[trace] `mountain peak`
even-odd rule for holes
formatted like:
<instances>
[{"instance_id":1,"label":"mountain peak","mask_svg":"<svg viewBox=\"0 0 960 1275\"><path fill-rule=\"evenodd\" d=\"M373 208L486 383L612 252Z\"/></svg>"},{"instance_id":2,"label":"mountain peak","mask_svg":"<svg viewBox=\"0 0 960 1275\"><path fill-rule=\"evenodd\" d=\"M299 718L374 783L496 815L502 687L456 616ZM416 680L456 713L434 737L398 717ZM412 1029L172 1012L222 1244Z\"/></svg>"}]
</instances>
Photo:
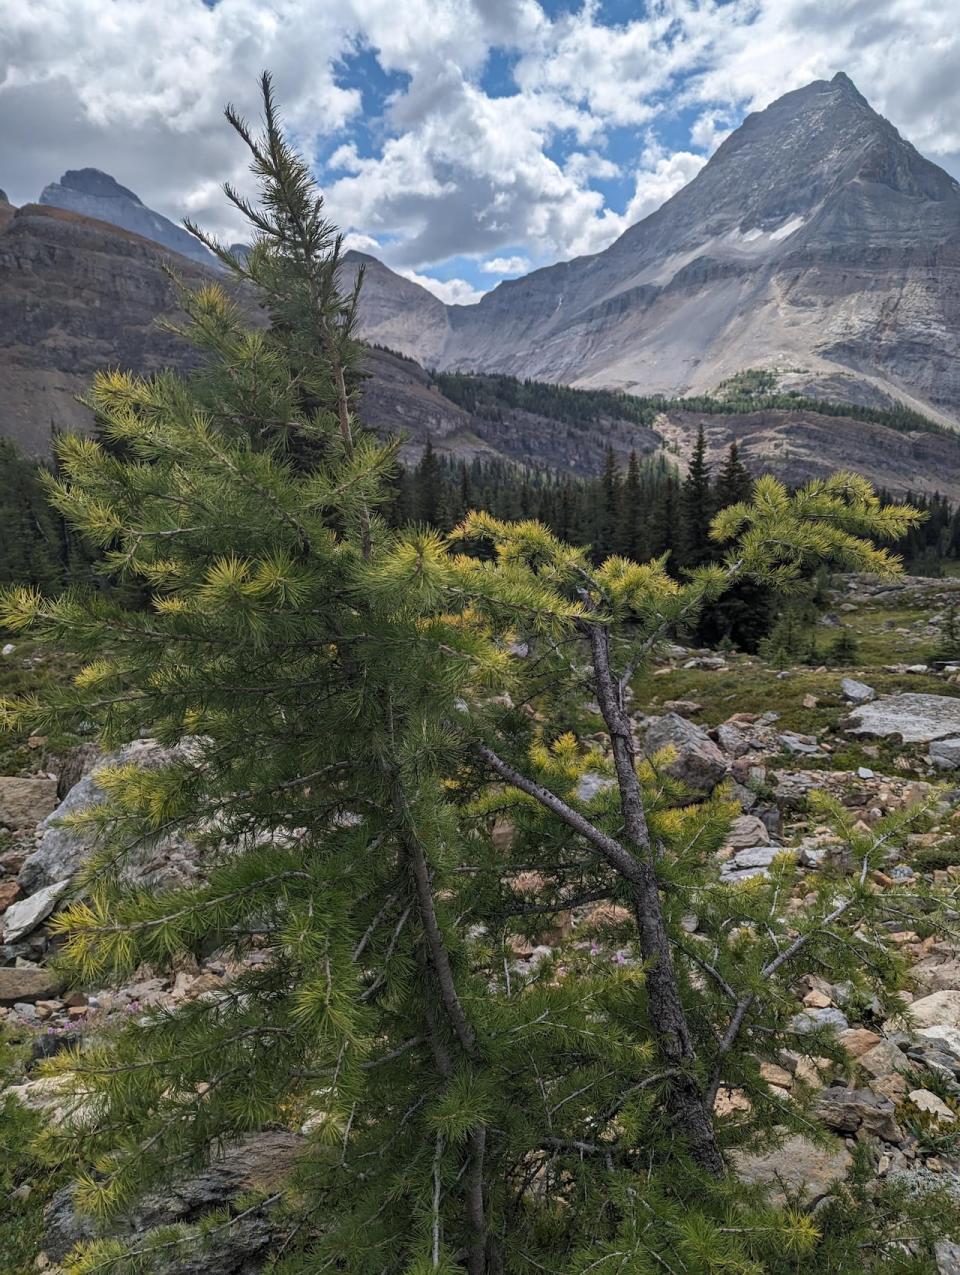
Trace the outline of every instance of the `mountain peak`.
<instances>
[{"instance_id":1,"label":"mountain peak","mask_svg":"<svg viewBox=\"0 0 960 1275\"><path fill-rule=\"evenodd\" d=\"M60 179L59 185L94 198L125 199L142 206L142 202L136 194L116 181L113 177L99 169L90 167L82 169L66 171Z\"/></svg>"}]
</instances>

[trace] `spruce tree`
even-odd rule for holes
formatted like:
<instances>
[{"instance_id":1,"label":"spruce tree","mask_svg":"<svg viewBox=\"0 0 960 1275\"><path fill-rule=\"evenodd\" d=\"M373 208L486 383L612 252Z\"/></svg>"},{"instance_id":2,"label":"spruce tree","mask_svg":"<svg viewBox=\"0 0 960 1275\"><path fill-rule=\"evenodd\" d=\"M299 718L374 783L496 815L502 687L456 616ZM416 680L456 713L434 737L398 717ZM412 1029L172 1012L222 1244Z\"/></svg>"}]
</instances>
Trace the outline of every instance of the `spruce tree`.
<instances>
[{"instance_id":1,"label":"spruce tree","mask_svg":"<svg viewBox=\"0 0 960 1275\"><path fill-rule=\"evenodd\" d=\"M731 442L727 456L715 480L713 496L715 507L719 509L750 499L753 485L753 476L740 459L737 442Z\"/></svg>"},{"instance_id":2,"label":"spruce tree","mask_svg":"<svg viewBox=\"0 0 960 1275\"><path fill-rule=\"evenodd\" d=\"M680 502L680 535L679 558L682 565L689 568L701 565L713 556L710 538L710 527L715 507L711 487L709 466L706 461L706 446L704 430L701 424L685 478L681 487Z\"/></svg>"},{"instance_id":3,"label":"spruce tree","mask_svg":"<svg viewBox=\"0 0 960 1275\"><path fill-rule=\"evenodd\" d=\"M533 1275L539 1271L795 1271L817 1246L817 1222L806 1212L774 1209L725 1173L724 1149L810 1128L810 1111L775 1099L760 1069L792 1040L790 981L823 963L892 1009L900 968L887 947L891 920L902 926L916 888L870 891L869 872L911 827L910 812L868 831L829 806L860 868L853 878L823 871L798 915L784 910L796 869L786 856L762 879L732 895L712 860L734 810L722 791L700 804L636 749L627 703L632 676L667 634L741 578L790 589L819 561L891 573L897 564L868 537L901 537L916 520L910 509L882 506L864 480L845 474L790 494L771 478L716 519L711 535L722 560L675 582L662 561L592 560L539 525L472 513L446 539L427 529L390 532L380 517L396 448L362 435L354 415L357 297L338 292L339 245L303 165L285 144L266 77L262 136L228 113L251 152L262 195L256 206L227 191L256 227L255 245L243 260L212 244L230 270L268 300L271 328L254 333L216 284L184 296L189 336L209 360L197 379L101 374L91 393L116 450L79 438L61 440L62 477L49 485L57 509L103 553L106 571L150 589L150 606L138 610L81 590L52 601L25 587L3 595L2 621L88 658L74 684L44 700L4 700L3 722L15 731L94 721L105 747L147 732L177 750L167 766L102 771L103 802L79 818L100 841L56 927L64 939L64 972L91 983L211 950L261 954L217 995L142 1014L46 1065L75 1096L79 1112L48 1132L50 1143L85 1163L77 1200L107 1218L148 1187L199 1165L218 1145L271 1125L312 1129L292 1177L246 1205L277 1226L277 1273ZM64 1264L69 1275L161 1270L179 1244L216 1243L235 1216L204 1226L84 1245ZM202 882L186 889L145 891L127 874L144 845L176 828L196 844ZM566 911L596 904L593 947L562 940L553 958L518 966L514 943ZM559 726L595 697L610 751ZM730 1083L749 1093L753 1111L740 1122L715 1118L715 1095ZM840 1056L824 1032L809 1037L817 1056ZM937 924L938 899L923 898L924 926ZM701 924L695 940L681 923L694 904Z\"/></svg>"}]
</instances>

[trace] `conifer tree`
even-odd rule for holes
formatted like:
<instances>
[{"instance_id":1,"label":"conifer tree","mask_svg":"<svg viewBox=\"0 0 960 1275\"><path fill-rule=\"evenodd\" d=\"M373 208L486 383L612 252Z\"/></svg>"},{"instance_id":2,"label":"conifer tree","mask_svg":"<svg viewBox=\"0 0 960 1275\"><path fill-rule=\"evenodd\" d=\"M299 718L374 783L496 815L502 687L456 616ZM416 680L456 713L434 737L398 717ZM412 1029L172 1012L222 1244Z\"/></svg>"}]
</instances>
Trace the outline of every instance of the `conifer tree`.
<instances>
[{"instance_id":1,"label":"conifer tree","mask_svg":"<svg viewBox=\"0 0 960 1275\"><path fill-rule=\"evenodd\" d=\"M338 291L340 248L303 164L285 144L266 77L262 135L227 113L251 152L262 198L256 206L227 191L257 230L243 261L207 239L227 267L267 299L271 328L253 333L218 285L184 296L188 335L209 360L196 379L101 374L91 393L115 451L87 438L61 441L62 477L48 485L57 509L104 553L104 571L150 589L145 610L79 590L52 601L25 587L3 595L0 620L88 658L70 689L0 705L6 727L23 731L92 720L107 747L147 732L176 750L167 766L101 771L105 801L76 819L98 833L98 848L55 926L65 939L64 970L89 983L218 948L261 955L215 996L144 1014L46 1065L74 1094L82 1115L49 1131L51 1142L86 1163L77 1198L102 1218L121 1210L145 1188L201 1163L218 1144L272 1124L312 1129L292 1178L250 1205L277 1228L278 1275L337 1270L363 1275L532 1275L539 1271L795 1272L818 1240L811 1215L773 1208L724 1173L725 1147L769 1143L774 1129L807 1130L811 1114L772 1097L759 1068L792 1038L788 986L802 962L823 963L893 1008L899 967L884 945L911 905L898 888L872 893L868 874L912 824L909 812L867 831L830 808L860 868L853 879L824 871L800 915L784 913L795 867L787 858L734 898L738 933L730 935L731 895L711 860L733 810L722 792L698 805L653 762L637 758L627 702L632 676L664 636L741 578L789 589L818 561L890 573L897 563L868 539L901 537L917 519L911 509L882 506L864 480L843 474L791 494L770 478L716 519L711 535L723 558L677 583L663 564L610 557L598 565L539 525L472 513L446 538L426 529L389 532L379 515L397 448L362 435L354 416L357 296ZM207 1226L85 1245L65 1261L68 1275L123 1275L163 1269L172 1247L217 1240L233 1217ZM144 891L127 872L150 841L176 828L196 844L202 882L183 890ZM609 903L592 921L596 950L562 943L553 959L518 967L512 943L569 908ZM597 699L611 751L557 726L586 697ZM738 1123L715 1119L714 1097L726 1083L748 1091L753 1115ZM817 1056L838 1057L835 1042L817 1032L809 1040ZM701 927L697 941L680 924L694 900ZM938 900L922 898L926 927L936 923Z\"/></svg>"},{"instance_id":2,"label":"conifer tree","mask_svg":"<svg viewBox=\"0 0 960 1275\"><path fill-rule=\"evenodd\" d=\"M680 563L687 568L701 565L713 556L709 533L715 506L710 481L710 470L706 460L706 446L704 430L701 424L686 476L681 487L680 504L681 525L680 530Z\"/></svg>"},{"instance_id":3,"label":"conifer tree","mask_svg":"<svg viewBox=\"0 0 960 1275\"><path fill-rule=\"evenodd\" d=\"M716 478L713 495L716 508L720 509L750 499L753 483L753 476L740 459L738 446L735 441L730 444L727 456Z\"/></svg>"}]
</instances>

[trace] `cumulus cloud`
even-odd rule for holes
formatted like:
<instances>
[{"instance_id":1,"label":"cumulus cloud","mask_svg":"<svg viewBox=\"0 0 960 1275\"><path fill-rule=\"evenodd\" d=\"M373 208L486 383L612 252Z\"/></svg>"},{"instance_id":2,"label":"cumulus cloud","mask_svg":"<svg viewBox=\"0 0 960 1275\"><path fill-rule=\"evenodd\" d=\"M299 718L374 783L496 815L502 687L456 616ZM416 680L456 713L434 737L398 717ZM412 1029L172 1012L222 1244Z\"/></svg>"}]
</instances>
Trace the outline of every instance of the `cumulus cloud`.
<instances>
[{"instance_id":1,"label":"cumulus cloud","mask_svg":"<svg viewBox=\"0 0 960 1275\"><path fill-rule=\"evenodd\" d=\"M420 274L412 270L400 268L398 273L432 293L447 305L468 305L476 303L484 295L484 291L476 289L469 282L458 278L442 281L428 275Z\"/></svg>"},{"instance_id":2,"label":"cumulus cloud","mask_svg":"<svg viewBox=\"0 0 960 1275\"><path fill-rule=\"evenodd\" d=\"M501 276L518 276L530 270L530 261L521 254L508 257L497 257L480 263L480 270L484 273Z\"/></svg>"},{"instance_id":3,"label":"cumulus cloud","mask_svg":"<svg viewBox=\"0 0 960 1275\"><path fill-rule=\"evenodd\" d=\"M913 0L853 0L833 7L802 0L652 0L633 20L612 24L596 0L554 15L535 0L406 0L400 20L395 0L223 0L211 7L198 0L111 0L107 22L102 0L33 0L5 6L0 32L0 183L15 202L27 202L68 167L100 166L174 220L188 214L229 240L244 233L218 190L225 178L249 189L243 150L221 120L226 99L250 115L257 112L256 76L263 65L273 70L293 139L310 154L330 156L320 171L331 215L361 244L404 272L419 272L432 291L463 301L479 294L475 280L436 281L428 272L455 256L476 262L476 277L498 273L484 265L520 254L536 265L600 249L675 192L749 110L760 109L785 91L845 69L865 95L921 149L960 176L960 32L950 7ZM377 77L350 74L357 59L375 59L392 87L376 90ZM688 120L689 143L664 149L656 138L677 137L678 119Z\"/></svg>"}]
</instances>

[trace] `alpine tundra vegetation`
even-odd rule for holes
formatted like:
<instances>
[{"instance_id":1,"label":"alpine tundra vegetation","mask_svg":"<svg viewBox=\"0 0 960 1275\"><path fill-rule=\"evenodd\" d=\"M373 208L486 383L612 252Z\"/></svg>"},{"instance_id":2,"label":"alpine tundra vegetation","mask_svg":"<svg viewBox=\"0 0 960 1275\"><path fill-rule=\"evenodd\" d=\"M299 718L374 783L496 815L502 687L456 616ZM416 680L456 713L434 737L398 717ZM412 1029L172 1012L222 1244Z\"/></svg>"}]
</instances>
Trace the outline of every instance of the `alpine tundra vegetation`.
<instances>
[{"instance_id":1,"label":"alpine tundra vegetation","mask_svg":"<svg viewBox=\"0 0 960 1275\"><path fill-rule=\"evenodd\" d=\"M870 1134L894 1125L892 1100L842 1087L821 1092L819 1077L851 1065L833 1008L797 1010L797 980L826 978L882 1020L904 1013L905 966L894 932L948 929L952 893L918 876L877 886L891 851L928 825L934 798L865 824L827 792L814 800L838 850L799 886L796 856L773 849L757 872L721 872L717 859L741 804L687 718L665 716L664 747L640 752L635 694L662 645L736 584L795 592L820 565L894 578L899 560L875 543L901 540L920 519L910 506L881 503L864 478L844 473L791 491L770 476L714 517L709 535L721 554L673 579L665 559L593 558L538 524L472 511L447 534L421 525L392 530L383 516L398 448L359 429L358 281L348 296L339 289L342 248L304 164L285 141L268 75L263 78L263 130L226 113L251 155L260 201L225 192L250 222L253 244L242 256L193 231L270 320L254 330L224 284L183 292L187 336L203 358L196 375L100 373L90 391L99 437L63 436L47 491L56 510L99 556L102 589L74 587L55 599L23 586L3 594L4 628L83 664L71 684L3 700L4 729L21 738L92 729L105 753L149 738L165 759L148 767L124 760L96 772L103 799L67 819L96 846L52 920L63 986L94 988L224 954L233 977L177 1005L135 1006L122 1027L95 1030L42 1064L57 1105L28 1153L73 1180L70 1199L89 1224L60 1267L68 1275L214 1270L238 1233L256 1236L253 1271L371 1275L599 1275L929 1270L934 1241L960 1228L957 1200L872 1185ZM220 1211L162 1226L127 1225L142 1200L265 1131L296 1133L284 1170ZM828 1127L864 1131L847 1187L777 1190L744 1167L784 1143L845 1168ZM192 848L197 877L184 885L143 884L137 863L174 832ZM788 1098L774 1080L789 1057L795 1073ZM563 918L586 917L574 936Z\"/></svg>"}]
</instances>

